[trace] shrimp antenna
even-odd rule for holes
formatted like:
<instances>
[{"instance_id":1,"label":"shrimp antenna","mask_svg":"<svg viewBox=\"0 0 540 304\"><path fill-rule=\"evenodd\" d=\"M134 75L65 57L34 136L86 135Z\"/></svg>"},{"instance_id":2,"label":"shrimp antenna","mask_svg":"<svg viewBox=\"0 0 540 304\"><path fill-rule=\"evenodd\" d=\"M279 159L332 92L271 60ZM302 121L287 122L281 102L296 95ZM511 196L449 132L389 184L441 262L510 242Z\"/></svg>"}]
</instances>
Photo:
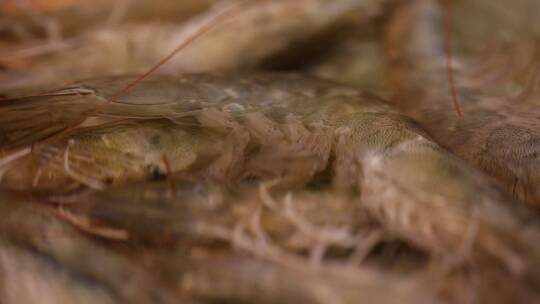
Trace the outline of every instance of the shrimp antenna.
<instances>
[{"instance_id":1,"label":"shrimp antenna","mask_svg":"<svg viewBox=\"0 0 540 304\"><path fill-rule=\"evenodd\" d=\"M459 101L453 74L452 61L453 56L452 51L453 43L452 45L453 19L453 15L450 1L447 1L446 8L444 11L444 27L445 35L444 44L446 56L446 65L447 75L449 83L450 91L454 108L458 116L461 117L463 116L461 108Z\"/></svg>"},{"instance_id":2,"label":"shrimp antenna","mask_svg":"<svg viewBox=\"0 0 540 304\"><path fill-rule=\"evenodd\" d=\"M224 9L214 16L209 22L205 23L198 29L178 45L172 52L134 80L129 82L123 87L114 93L112 97L93 111L81 117L76 123L69 127L43 141L41 144L45 144L53 142L59 138L61 138L76 128L83 124L87 117L96 115L103 111L108 106L119 98L123 96L131 89L143 80L149 76L170 60L177 54L195 40L200 37L231 16L239 10L243 5L247 3L247 0L243 0L235 3Z\"/></svg>"},{"instance_id":3,"label":"shrimp antenna","mask_svg":"<svg viewBox=\"0 0 540 304\"><path fill-rule=\"evenodd\" d=\"M186 39L179 44L172 52L134 80L130 82L114 94L103 106L112 103L120 97L126 94L131 88L135 86L141 81L153 73L162 66L169 61L178 53L186 47L192 42L201 36L206 33L220 23L225 20L235 12L243 5L245 1L240 1L231 5L229 8L225 9L219 13L209 22L204 24L194 33Z\"/></svg>"}]
</instances>

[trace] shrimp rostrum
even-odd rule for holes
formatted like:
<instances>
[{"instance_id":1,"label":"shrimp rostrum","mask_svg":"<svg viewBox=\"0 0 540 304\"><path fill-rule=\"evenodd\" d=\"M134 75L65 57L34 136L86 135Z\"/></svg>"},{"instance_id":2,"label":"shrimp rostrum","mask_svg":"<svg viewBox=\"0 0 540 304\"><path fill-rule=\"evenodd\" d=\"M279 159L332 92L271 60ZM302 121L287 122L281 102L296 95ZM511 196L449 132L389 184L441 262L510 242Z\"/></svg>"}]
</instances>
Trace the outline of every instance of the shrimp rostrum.
<instances>
[{"instance_id":1,"label":"shrimp rostrum","mask_svg":"<svg viewBox=\"0 0 540 304\"><path fill-rule=\"evenodd\" d=\"M540 249L537 243L540 227L533 213L522 208L484 176L441 148L409 119L374 97L345 86L292 74L251 74L237 75L199 74L174 77L151 77L107 105L107 99L132 79L126 76L80 82L67 88L36 96L3 101L0 110L0 128L2 132L2 187L35 192L57 192L66 189L91 188L102 190L113 184L170 175L181 175L204 179L231 187L245 181L272 180L282 187L306 185L326 175L334 191L350 193L361 206L390 233L424 250L437 259L456 261L477 269L495 269L497 278L514 277L516 289L524 288L528 297L533 296L540 281Z\"/></svg>"}]
</instances>

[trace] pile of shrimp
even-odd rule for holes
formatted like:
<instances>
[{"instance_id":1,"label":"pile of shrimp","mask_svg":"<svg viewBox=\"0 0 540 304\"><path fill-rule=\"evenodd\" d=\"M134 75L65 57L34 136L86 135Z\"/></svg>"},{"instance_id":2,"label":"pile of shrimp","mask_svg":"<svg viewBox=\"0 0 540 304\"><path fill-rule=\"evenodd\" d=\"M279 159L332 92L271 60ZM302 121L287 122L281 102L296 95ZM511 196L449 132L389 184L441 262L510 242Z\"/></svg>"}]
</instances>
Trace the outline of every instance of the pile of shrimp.
<instances>
[{"instance_id":1,"label":"pile of shrimp","mask_svg":"<svg viewBox=\"0 0 540 304\"><path fill-rule=\"evenodd\" d=\"M0 303L540 303L540 80L539 70L540 2L530 0L426 0L177 0L100 0L89 2L77 0L9 0L0 3Z\"/></svg>"}]
</instances>

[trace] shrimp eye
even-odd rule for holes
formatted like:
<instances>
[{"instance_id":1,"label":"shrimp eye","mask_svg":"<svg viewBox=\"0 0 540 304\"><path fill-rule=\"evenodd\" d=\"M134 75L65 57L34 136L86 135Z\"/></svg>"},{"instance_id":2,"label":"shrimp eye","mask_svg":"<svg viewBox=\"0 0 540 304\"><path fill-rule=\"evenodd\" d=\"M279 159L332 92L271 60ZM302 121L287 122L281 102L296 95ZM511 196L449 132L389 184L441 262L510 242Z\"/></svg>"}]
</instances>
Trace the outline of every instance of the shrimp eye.
<instances>
[{"instance_id":1,"label":"shrimp eye","mask_svg":"<svg viewBox=\"0 0 540 304\"><path fill-rule=\"evenodd\" d=\"M167 174L158 166L154 165L149 165L147 168L148 175L148 179L157 181L160 180L164 180L167 178Z\"/></svg>"}]
</instances>

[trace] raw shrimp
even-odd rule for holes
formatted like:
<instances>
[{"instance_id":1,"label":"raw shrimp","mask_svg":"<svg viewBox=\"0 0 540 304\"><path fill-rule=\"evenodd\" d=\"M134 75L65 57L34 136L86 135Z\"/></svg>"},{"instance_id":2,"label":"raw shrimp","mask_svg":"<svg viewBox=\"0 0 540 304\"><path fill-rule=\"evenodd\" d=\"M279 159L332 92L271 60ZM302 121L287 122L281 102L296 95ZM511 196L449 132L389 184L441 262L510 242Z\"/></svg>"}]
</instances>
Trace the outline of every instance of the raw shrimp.
<instances>
[{"instance_id":1,"label":"raw shrimp","mask_svg":"<svg viewBox=\"0 0 540 304\"><path fill-rule=\"evenodd\" d=\"M211 185L201 182L178 181L172 194L169 185L162 181L109 188L105 191L78 196L69 204L63 205L59 212L78 227L96 236L108 239L119 239L111 231L123 231L130 236L122 241L145 246L172 247L176 244L189 243L195 266L190 266L181 283L188 293L207 298L240 300L256 297L262 302L279 303L299 302L332 303L332 299L341 303L356 303L364 301L428 303L437 302L420 275L401 276L394 273L379 274L360 262L384 233L378 230L369 217L365 215L361 205L354 203L354 197L325 190L298 190L286 195L285 202L281 202L283 195L257 184L244 184L228 193L221 192ZM176 257L169 257L168 267L176 268ZM184 273L186 266L181 265L174 273ZM240 254L249 254L253 258L240 258ZM238 255L229 253L235 247ZM351 255L347 259L342 255Z\"/></svg>"},{"instance_id":2,"label":"raw shrimp","mask_svg":"<svg viewBox=\"0 0 540 304\"><path fill-rule=\"evenodd\" d=\"M225 250L195 250L189 253L203 258L195 277L182 277L181 286L196 301L249 301L260 294L269 294L270 302L283 302L282 294L293 302L316 301L325 303L350 302L373 297L371 293L362 291L363 281L354 280L358 285L340 284L343 277L314 272L305 264L298 270L285 255L276 254L261 226L269 231L270 238L299 256L309 251L310 265L324 265L335 253L326 251L328 247L296 242L293 237L281 228L291 226L314 238L321 237L310 229L329 222L323 220L310 227L295 211L318 200L300 191L273 199L263 198L265 212L283 209L288 226L274 223L275 217L250 218L251 235L245 236L244 226L231 227L228 216L245 215L241 197L228 198L213 218L195 208L185 217L181 207L146 208L147 200L115 199L109 184L130 182L122 187L139 187L133 182L163 175L176 179L185 174L200 182L201 176L238 191L240 185L261 182L290 190L293 186L316 185L328 191L314 214L334 215L331 201L338 201L337 215L352 213L354 217L344 217L347 226L363 224L366 216L382 231L426 253L436 266L447 266L447 276L464 275L459 281L471 289L475 279L503 286L495 291L479 288L477 299L483 302L534 301L539 298L540 272L540 227L535 214L521 206L483 175L440 147L410 119L383 103L380 99L334 83L290 74L205 74L147 78L121 95L116 93L134 78L114 77L80 82L66 88L30 97L2 101L0 108L1 151L0 166L4 172L4 186L32 192L41 184L47 192L70 184L104 191L89 201L75 198L76 204L58 207L60 216L80 229L97 237L128 246L137 261L146 256L144 249L150 249L155 268L170 264L158 254L165 251L178 260L178 251L166 249L177 245L183 248L193 246L193 237L213 243L217 240L226 243ZM178 263L168 268L167 278L178 278L178 271L194 260L181 257ZM173 198L175 190L188 201L192 197L169 183L157 192ZM229 246L237 247L259 259L233 254ZM321 285L327 287L322 295L305 292ZM351 250L346 233L338 249ZM104 152L112 146L115 158L113 163ZM323 229L320 234L333 240L342 230L330 235ZM387 299L374 287L373 299ZM238 271L240 264L250 269L254 262L256 271ZM57 205L68 201L54 197L47 198ZM61 183L46 181L52 176L61 176ZM153 242L163 246L146 247L141 244ZM231 256L239 261L236 265L223 257ZM401 294L398 287L390 285L388 290ZM167 198L161 197L154 202L168 204ZM246 284L261 292L242 289ZM186 244L175 241L192 236ZM447 86L447 79L441 76L440 83ZM269 54L251 60L247 66ZM235 51L231 59L244 53ZM148 135L158 135L157 143ZM96 155L88 158L87 149ZM60 161L64 166L50 166ZM42 175L43 168L52 173ZM221 158L215 150L224 151ZM269 221L259 225L260 218ZM247 201L260 199L248 196ZM276 276L283 276L276 285ZM78 164L79 171L70 170Z\"/></svg>"},{"instance_id":3,"label":"raw shrimp","mask_svg":"<svg viewBox=\"0 0 540 304\"><path fill-rule=\"evenodd\" d=\"M511 97L504 98L498 95L493 96L480 88L467 86L468 79L458 73L456 81L458 95L463 112L463 116L456 115L452 107L445 63L445 51L441 29L441 14L436 1L418 0L396 5L386 27L385 43L389 83L393 86L394 96L392 103L416 120L431 133L436 140L456 154L496 178L504 187L518 198L534 206L540 202L540 161L538 154L540 139L540 112L535 104L513 102Z\"/></svg>"},{"instance_id":4,"label":"raw shrimp","mask_svg":"<svg viewBox=\"0 0 540 304\"><path fill-rule=\"evenodd\" d=\"M31 303L131 303L171 303L170 292L160 286L154 275L139 262L136 263L125 256L91 239L64 221L56 217L53 209L40 204L36 204L2 191L0 206L2 217L0 226L0 300L4 303L14 303L18 302Z\"/></svg>"},{"instance_id":5,"label":"raw shrimp","mask_svg":"<svg viewBox=\"0 0 540 304\"><path fill-rule=\"evenodd\" d=\"M292 74L263 74L252 73L243 75L194 74L173 78L162 76L144 80L87 121L106 118L125 119L129 121L167 119L182 124L181 119L204 128L247 135L248 142L237 146L234 163L240 163L240 177L261 177L265 179L277 179L287 184L306 184L324 172L331 172L330 179L335 189L354 193L357 200L385 229L435 256L456 260L479 269L497 269L499 278L511 275L517 287L532 286L526 291L536 298L534 291L540 282L540 249L536 241L540 236L540 226L535 216L493 185L490 180L441 148L409 119L377 99L349 87ZM0 129L5 130L24 127L25 132L5 132L2 147L6 153L2 162L14 171L24 157L35 157L49 145L39 142L70 126L72 122L87 114L89 106L103 104L131 78L111 78L86 82L46 95L2 102ZM30 144L35 142L35 153L22 156ZM139 140L128 141L131 150L138 150ZM66 138L67 142L85 129L78 128ZM170 144L163 152L169 154L176 148ZM86 106L76 113L80 103ZM257 147L250 153L251 142ZM99 124L95 129L108 130ZM51 112L58 115L44 115Z\"/></svg>"},{"instance_id":6,"label":"raw shrimp","mask_svg":"<svg viewBox=\"0 0 540 304\"><path fill-rule=\"evenodd\" d=\"M234 216L234 203L226 207L210 203L211 197L202 185L189 183L178 186L175 198L163 196L164 188L140 184L134 189L131 185L79 199L79 205L60 209L36 203L2 192L0 206L3 217L0 227L0 299L4 303L26 302L57 303L215 303L215 301L248 302L256 297L260 303L357 303L361 301L384 303L436 303L431 292L419 283L423 281L378 274L366 269L348 269L344 266L315 268L309 267L291 267L249 256L225 246L217 234L197 228L200 223L220 228L224 222L214 219ZM90 225L75 219L89 219L97 221Z\"/></svg>"},{"instance_id":7,"label":"raw shrimp","mask_svg":"<svg viewBox=\"0 0 540 304\"><path fill-rule=\"evenodd\" d=\"M337 32L341 25L349 23L359 18L366 19L377 13L383 1L379 0L362 1L352 0L279 0L277 1L256 1L244 5L235 13L234 17L192 42L182 52L182 56L175 56L160 71L164 73L195 72L244 69L254 68L264 59L298 43L328 32ZM14 94L17 92L27 94L29 89L45 89L63 85L67 82L100 76L122 75L142 72L163 58L177 45L191 35L195 28L214 19L217 11L212 10L183 24L160 24L134 25L96 31L63 42L65 46L59 50L34 58L35 62L28 68L22 71L15 70L6 72L6 80L0 83L0 93ZM16 51L5 55L4 61L18 56Z\"/></svg>"}]
</instances>

